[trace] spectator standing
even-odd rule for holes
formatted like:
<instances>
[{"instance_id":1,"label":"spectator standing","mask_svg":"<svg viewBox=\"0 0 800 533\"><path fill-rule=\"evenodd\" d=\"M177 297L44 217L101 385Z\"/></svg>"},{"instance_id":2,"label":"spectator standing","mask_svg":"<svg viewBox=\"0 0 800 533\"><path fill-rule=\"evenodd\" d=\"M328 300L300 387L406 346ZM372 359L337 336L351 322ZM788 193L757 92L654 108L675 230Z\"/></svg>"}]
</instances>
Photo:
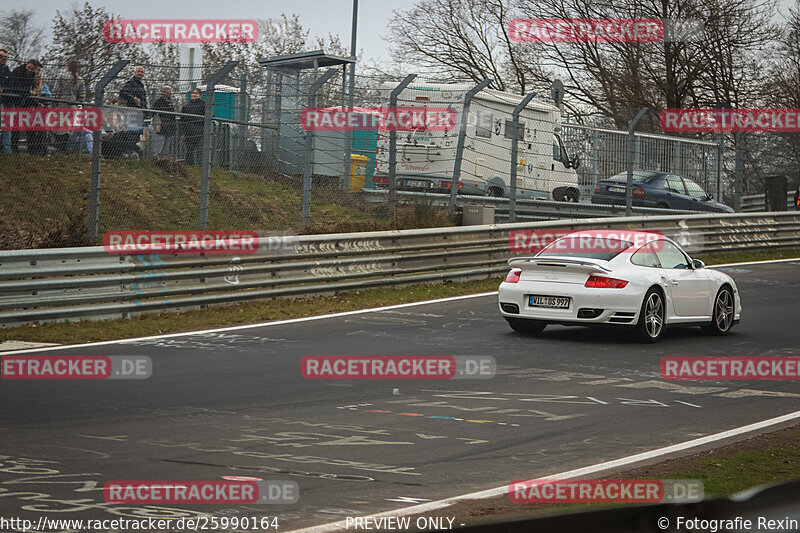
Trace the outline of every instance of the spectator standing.
<instances>
[{"instance_id":1,"label":"spectator standing","mask_svg":"<svg viewBox=\"0 0 800 533\"><path fill-rule=\"evenodd\" d=\"M147 109L147 99L146 88L143 81L145 74L145 70L144 66L140 65L135 68L134 75L124 85L120 91L120 99L124 106L133 107L143 109Z\"/></svg>"},{"instance_id":2,"label":"spectator standing","mask_svg":"<svg viewBox=\"0 0 800 533\"><path fill-rule=\"evenodd\" d=\"M182 109L182 113L186 114L199 115L199 117L181 117L181 128L187 149L186 164L191 165L199 164L202 162L201 155L202 141L204 128L205 102L201 99L202 93L201 89L196 88L191 91L191 100Z\"/></svg>"},{"instance_id":3,"label":"spectator standing","mask_svg":"<svg viewBox=\"0 0 800 533\"><path fill-rule=\"evenodd\" d=\"M176 120L175 116L170 114L154 113L152 122L153 136L153 155L156 157L164 157L174 153L174 144L176 128ZM153 103L152 110L157 111L175 112L174 106L171 100L172 94L172 88L168 86L164 86L161 90L160 98Z\"/></svg>"},{"instance_id":4,"label":"spectator standing","mask_svg":"<svg viewBox=\"0 0 800 533\"><path fill-rule=\"evenodd\" d=\"M61 76L54 82L53 95L55 99L66 101L56 103L60 107L80 108L79 102L86 102L86 83L79 75L80 66L78 60L70 60ZM84 140L84 145L88 153L91 153L91 131L84 128L83 130L60 134L56 134L57 146L61 151L74 151L80 140Z\"/></svg>"},{"instance_id":5,"label":"spectator standing","mask_svg":"<svg viewBox=\"0 0 800 533\"><path fill-rule=\"evenodd\" d=\"M34 84L30 92L31 97L29 107L40 108L46 107L51 103L45 98L52 98L52 94L48 86L43 79L41 66L37 66L34 72ZM40 130L28 131L28 153L42 156L47 155L49 132Z\"/></svg>"},{"instance_id":6,"label":"spectator standing","mask_svg":"<svg viewBox=\"0 0 800 533\"><path fill-rule=\"evenodd\" d=\"M7 50L0 48L0 112L2 112L2 105L12 107L12 105L4 99L2 93L10 89L11 77L11 71L7 65L9 54ZM6 153L11 153L10 131L0 131L0 150Z\"/></svg>"},{"instance_id":7,"label":"spectator standing","mask_svg":"<svg viewBox=\"0 0 800 533\"><path fill-rule=\"evenodd\" d=\"M41 64L38 60L32 59L25 64L18 67L12 71L10 83L10 90L6 92L6 100L10 107L33 107L37 105L31 97L34 93L34 89L37 84L36 79L36 72L41 70ZM19 146L19 142L22 132L18 131L11 131L11 147L13 152L18 152Z\"/></svg>"}]
</instances>

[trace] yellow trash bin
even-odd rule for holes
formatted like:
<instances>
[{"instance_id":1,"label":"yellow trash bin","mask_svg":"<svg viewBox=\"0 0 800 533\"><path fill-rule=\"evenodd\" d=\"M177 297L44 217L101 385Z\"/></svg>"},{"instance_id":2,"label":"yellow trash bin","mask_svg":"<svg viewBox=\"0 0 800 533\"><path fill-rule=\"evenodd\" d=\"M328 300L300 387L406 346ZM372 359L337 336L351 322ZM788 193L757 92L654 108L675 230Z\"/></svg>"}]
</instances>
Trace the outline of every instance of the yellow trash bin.
<instances>
[{"instance_id":1,"label":"yellow trash bin","mask_svg":"<svg viewBox=\"0 0 800 533\"><path fill-rule=\"evenodd\" d=\"M365 187L366 168L369 161L369 157L357 154L351 154L350 185L350 192L359 192Z\"/></svg>"}]
</instances>

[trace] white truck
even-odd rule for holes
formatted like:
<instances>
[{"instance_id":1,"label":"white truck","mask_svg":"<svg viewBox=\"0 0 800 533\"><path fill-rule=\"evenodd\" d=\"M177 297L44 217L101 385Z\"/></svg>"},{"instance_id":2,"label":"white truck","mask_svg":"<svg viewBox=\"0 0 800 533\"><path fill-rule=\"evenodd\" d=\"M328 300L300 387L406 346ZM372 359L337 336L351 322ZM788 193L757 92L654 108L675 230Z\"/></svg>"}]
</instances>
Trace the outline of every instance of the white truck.
<instances>
[{"instance_id":1,"label":"white truck","mask_svg":"<svg viewBox=\"0 0 800 533\"><path fill-rule=\"evenodd\" d=\"M448 131L431 131L424 129L397 132L397 163L396 170L398 189L405 190L449 193L465 95L473 85L424 82L413 82L401 92L398 98L398 106L429 107L450 107L456 111L456 127ZM470 107L458 187L459 194L504 197L510 197L511 155L513 133L512 112L524 97L487 88L473 96ZM577 202L580 195L576 170L580 162L570 158L559 135L560 125L560 109L551 104L533 99L521 112L517 162L517 197L548 199ZM376 175L373 180L377 188L389 187L389 131L379 131ZM386 95L397 86L390 83L383 86Z\"/></svg>"}]
</instances>

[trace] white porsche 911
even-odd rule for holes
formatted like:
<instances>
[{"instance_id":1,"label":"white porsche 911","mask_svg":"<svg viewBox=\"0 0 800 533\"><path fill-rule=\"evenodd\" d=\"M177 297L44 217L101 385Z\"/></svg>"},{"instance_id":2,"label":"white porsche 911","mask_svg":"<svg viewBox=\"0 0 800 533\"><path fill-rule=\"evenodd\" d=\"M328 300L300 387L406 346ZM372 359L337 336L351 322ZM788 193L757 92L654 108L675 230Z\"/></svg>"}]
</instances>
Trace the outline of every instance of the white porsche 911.
<instances>
[{"instance_id":1,"label":"white porsche 911","mask_svg":"<svg viewBox=\"0 0 800 533\"><path fill-rule=\"evenodd\" d=\"M555 240L534 256L513 258L508 261L511 270L499 288L499 305L501 313L515 332L539 333L549 324L578 325L625 325L635 328L644 340L654 342L660 338L666 326L676 324L701 326L710 333L725 336L740 319L741 306L737 287L733 279L724 273L706 268L702 261L693 259L675 242L657 233L621 230L590 230L572 233Z\"/></svg>"}]
</instances>

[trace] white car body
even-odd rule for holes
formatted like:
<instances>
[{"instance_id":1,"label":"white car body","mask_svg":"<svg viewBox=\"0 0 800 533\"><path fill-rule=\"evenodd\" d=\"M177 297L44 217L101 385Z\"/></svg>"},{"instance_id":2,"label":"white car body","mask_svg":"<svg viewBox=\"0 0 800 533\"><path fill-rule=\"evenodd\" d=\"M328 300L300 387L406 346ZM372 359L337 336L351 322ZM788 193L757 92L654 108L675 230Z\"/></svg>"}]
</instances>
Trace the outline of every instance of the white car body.
<instances>
[{"instance_id":1,"label":"white car body","mask_svg":"<svg viewBox=\"0 0 800 533\"><path fill-rule=\"evenodd\" d=\"M515 270L519 272L519 281L515 283L507 281L500 285L498 296L501 314L507 319L527 320L573 325L612 324L634 326L638 325L645 298L651 288L662 291L664 299L663 325L684 324L710 325L715 317L716 299L721 288L728 286L733 295L732 310L733 318L728 328L740 321L741 303L735 281L726 274L703 266L702 262L694 261L672 240L654 233L625 231L625 236L634 236L636 242L609 260L579 256L593 254L571 249L565 255L548 255L558 253L558 240L534 256L509 259L512 270L507 279L513 279ZM677 248L684 257L689 268L670 268L637 264L660 254L666 259L681 263L670 246ZM569 298L569 306L564 308L536 307L531 305L530 295ZM591 275L627 281L623 288L589 287L585 286ZM571 234L561 239L586 237L608 236L612 230L590 230ZM564 304L564 300L539 300L538 303ZM513 305L519 309L515 314Z\"/></svg>"}]
</instances>

